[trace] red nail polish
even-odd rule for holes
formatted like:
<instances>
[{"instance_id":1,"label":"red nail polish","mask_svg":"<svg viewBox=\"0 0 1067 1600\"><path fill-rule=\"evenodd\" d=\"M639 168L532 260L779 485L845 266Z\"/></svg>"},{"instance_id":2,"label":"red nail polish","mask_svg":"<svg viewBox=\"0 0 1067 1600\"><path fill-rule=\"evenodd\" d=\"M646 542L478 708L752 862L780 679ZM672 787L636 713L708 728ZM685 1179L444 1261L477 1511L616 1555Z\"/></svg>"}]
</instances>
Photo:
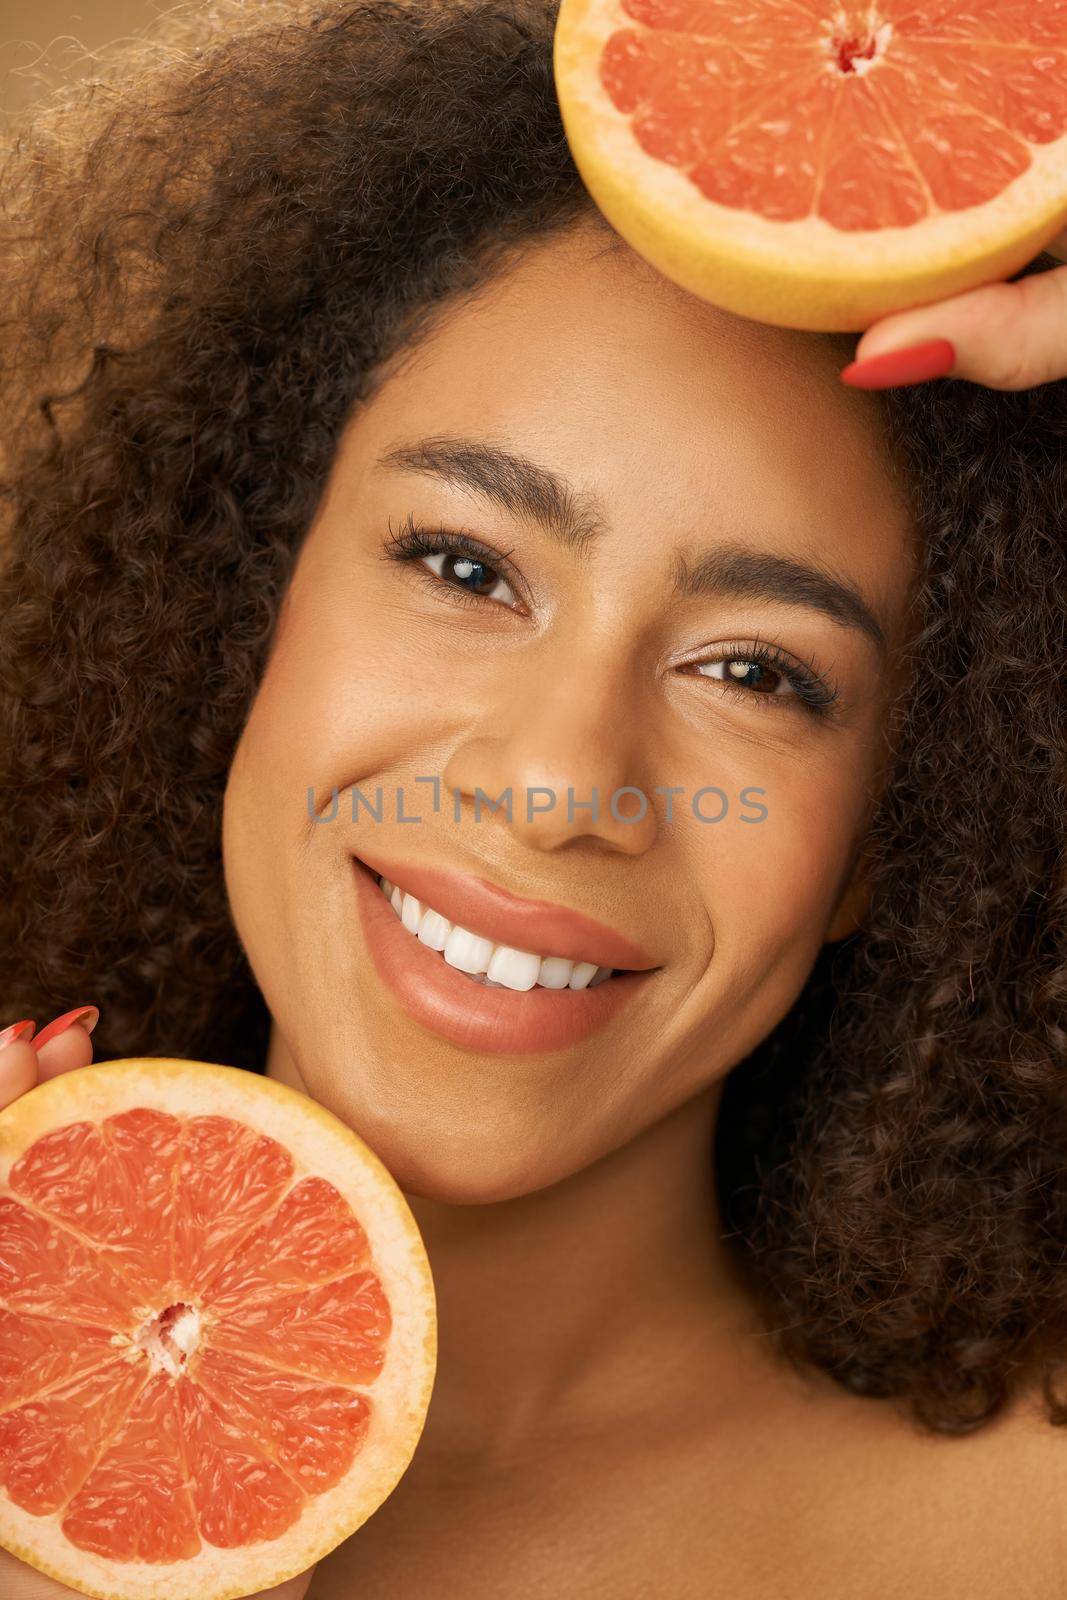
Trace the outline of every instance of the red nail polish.
<instances>
[{"instance_id":1,"label":"red nail polish","mask_svg":"<svg viewBox=\"0 0 1067 1600\"><path fill-rule=\"evenodd\" d=\"M26 1019L11 1025L0 1033L0 1048L24 1038L28 1040L33 1034L36 1025L34 1020Z\"/></svg>"},{"instance_id":2,"label":"red nail polish","mask_svg":"<svg viewBox=\"0 0 1067 1600\"><path fill-rule=\"evenodd\" d=\"M81 1006L57 1017L42 1030L33 1041L35 1048L39 1048L74 1023L80 1023L90 1034L99 1020L99 1009L94 1006Z\"/></svg>"},{"instance_id":3,"label":"red nail polish","mask_svg":"<svg viewBox=\"0 0 1067 1600\"><path fill-rule=\"evenodd\" d=\"M947 375L955 363L956 355L953 344L948 339L934 339L901 349L885 352L847 365L840 373L841 381L857 388L874 389L912 384Z\"/></svg>"}]
</instances>

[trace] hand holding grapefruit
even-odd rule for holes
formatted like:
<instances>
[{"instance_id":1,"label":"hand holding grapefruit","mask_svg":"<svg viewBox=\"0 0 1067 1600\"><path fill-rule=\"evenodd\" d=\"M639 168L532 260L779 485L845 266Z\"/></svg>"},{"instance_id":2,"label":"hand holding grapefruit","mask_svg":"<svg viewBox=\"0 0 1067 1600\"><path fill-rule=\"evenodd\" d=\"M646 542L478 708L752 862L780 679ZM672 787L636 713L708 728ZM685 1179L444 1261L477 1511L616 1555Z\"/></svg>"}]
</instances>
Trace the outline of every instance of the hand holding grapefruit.
<instances>
[{"instance_id":1,"label":"hand holding grapefruit","mask_svg":"<svg viewBox=\"0 0 1067 1600\"><path fill-rule=\"evenodd\" d=\"M841 374L843 381L862 387L882 387L888 357L935 340L949 342L952 364L942 373L1001 390L1025 389L1067 377L1067 266L1062 265L1008 282L987 285L933 304L878 320L858 341L854 362ZM1051 241L1044 249L1062 261L1067 257L1067 231Z\"/></svg>"},{"instance_id":2,"label":"hand holding grapefruit","mask_svg":"<svg viewBox=\"0 0 1067 1600\"><path fill-rule=\"evenodd\" d=\"M941 0L640 0L562 0L554 34L554 74L562 118L574 160L593 198L610 223L648 262L683 287L739 315L795 328L845 331L1009 277L1028 262L1067 224L1067 3L1063 0L976 0L964 7Z\"/></svg>"},{"instance_id":3,"label":"hand holding grapefruit","mask_svg":"<svg viewBox=\"0 0 1067 1600\"><path fill-rule=\"evenodd\" d=\"M0 1547L0 1576L13 1600L64 1600L70 1589L106 1600L235 1600L238 1595L303 1600L314 1563L361 1525L390 1493L409 1464L423 1427L436 1367L434 1291L422 1241L400 1188L360 1138L318 1104L283 1085L231 1067L165 1058L138 1058L55 1072L0 1110ZM0 1051L0 1101L11 1092L11 1052Z\"/></svg>"}]
</instances>

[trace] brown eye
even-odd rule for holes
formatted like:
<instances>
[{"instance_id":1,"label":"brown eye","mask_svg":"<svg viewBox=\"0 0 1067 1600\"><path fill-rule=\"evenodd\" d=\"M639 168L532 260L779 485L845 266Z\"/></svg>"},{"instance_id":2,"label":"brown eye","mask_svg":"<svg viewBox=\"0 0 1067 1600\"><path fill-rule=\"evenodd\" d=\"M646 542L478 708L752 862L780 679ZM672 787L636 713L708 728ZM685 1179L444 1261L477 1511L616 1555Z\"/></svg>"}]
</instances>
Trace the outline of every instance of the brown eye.
<instances>
[{"instance_id":1,"label":"brown eye","mask_svg":"<svg viewBox=\"0 0 1067 1600\"><path fill-rule=\"evenodd\" d=\"M452 602L476 606L485 598L522 613L525 605L516 596L524 592L523 580L509 560L509 553L500 554L470 536L450 530L424 528L409 517L404 527L395 534L390 527L390 537L384 542L383 555L386 559L408 565L418 577L430 583Z\"/></svg>"},{"instance_id":2,"label":"brown eye","mask_svg":"<svg viewBox=\"0 0 1067 1600\"><path fill-rule=\"evenodd\" d=\"M739 703L770 705L772 701L787 711L800 710L817 717L829 716L838 703L838 691L831 681L811 663L802 663L770 640L719 642L720 656L687 663L682 670L711 678L729 687L733 699Z\"/></svg>"},{"instance_id":3,"label":"brown eye","mask_svg":"<svg viewBox=\"0 0 1067 1600\"><path fill-rule=\"evenodd\" d=\"M515 597L509 585L492 566L471 554L449 552L443 550L424 555L420 558L441 581L450 587L463 589L474 596L514 603Z\"/></svg>"},{"instance_id":4,"label":"brown eye","mask_svg":"<svg viewBox=\"0 0 1067 1600\"><path fill-rule=\"evenodd\" d=\"M753 659L734 656L696 664L696 671L702 675L709 676L743 689L749 689L760 695L789 695L794 693L793 688L785 674L770 664Z\"/></svg>"}]
</instances>

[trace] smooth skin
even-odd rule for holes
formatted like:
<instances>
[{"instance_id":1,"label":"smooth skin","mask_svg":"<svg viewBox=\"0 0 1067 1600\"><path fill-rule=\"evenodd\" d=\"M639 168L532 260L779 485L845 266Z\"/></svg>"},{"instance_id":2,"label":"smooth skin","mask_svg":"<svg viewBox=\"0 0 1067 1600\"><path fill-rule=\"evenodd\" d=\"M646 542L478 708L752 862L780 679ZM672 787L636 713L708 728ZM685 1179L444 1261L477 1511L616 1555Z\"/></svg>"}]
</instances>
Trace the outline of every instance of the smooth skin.
<instances>
[{"instance_id":1,"label":"smooth skin","mask_svg":"<svg viewBox=\"0 0 1067 1600\"><path fill-rule=\"evenodd\" d=\"M1067 377L1067 265L1013 282L992 283L926 306L881 318L863 333L853 357L858 361L935 339L948 339L955 349L955 361L949 375L1000 390L1020 390ZM1067 260L1067 229L1046 246L1049 253Z\"/></svg>"},{"instance_id":2,"label":"smooth skin","mask_svg":"<svg viewBox=\"0 0 1067 1600\"><path fill-rule=\"evenodd\" d=\"M478 1600L580 1593L584 1600L731 1600L937 1593L945 1600L1018 1600L1013 1551L1028 1550L1028 1597L1058 1594L1067 1568L1056 1540L1066 1482L1057 1432L1024 1409L963 1441L921 1438L893 1410L777 1362L722 1234L711 1163L723 1079L792 1006L821 947L861 923L866 894L857 843L885 767L885 724L915 571L914 533L882 452L874 399L839 385L834 344L734 317L696 300L584 225L523 251L513 271L465 304L446 307L428 338L399 358L347 428L286 597L272 653L234 759L224 800L223 859L234 921L273 1019L267 1072L332 1109L377 1152L406 1194L429 1251L439 1306L438 1374L421 1442L398 1487L356 1535L319 1563L307 1600ZM640 1002L577 1048L513 1057L466 1052L404 1016L377 977L357 915L350 857L363 842L389 856L477 873L510 890L589 912L639 940L661 965ZM602 501L600 536L578 551L458 482L375 463L398 444L444 436L492 442L570 480L576 507ZM753 595L675 594L671 579L738 542L767 558L802 560L854 589L877 619L887 645L813 608ZM470 603L448 559L386 560L387 542L408 517L476 537L511 565L488 599ZM838 697L823 717L792 698L723 680L758 638L819 675ZM701 825L684 799L706 785L765 789L766 821ZM525 813L521 797L535 784L602 797L601 811ZM652 803L638 822L615 819L603 800L622 785L640 786ZM383 822L349 818L353 787L372 799L379 784L387 800ZM428 773L461 797L461 823L430 805ZM475 787L494 798L511 786L516 809L472 818ZM23 1571L17 1600L60 1599ZM656 786L679 787L672 824ZM70 1068L89 1044L65 1043Z\"/></svg>"}]
</instances>

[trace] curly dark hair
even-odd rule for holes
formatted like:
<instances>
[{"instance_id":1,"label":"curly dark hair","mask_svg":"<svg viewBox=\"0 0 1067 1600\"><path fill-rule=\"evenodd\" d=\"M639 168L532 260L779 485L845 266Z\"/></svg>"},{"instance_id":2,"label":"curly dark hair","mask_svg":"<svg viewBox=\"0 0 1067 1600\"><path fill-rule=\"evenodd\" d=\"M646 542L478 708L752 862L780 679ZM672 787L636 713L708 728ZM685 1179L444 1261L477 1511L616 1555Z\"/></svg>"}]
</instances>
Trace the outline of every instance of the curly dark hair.
<instances>
[{"instance_id":1,"label":"curly dark hair","mask_svg":"<svg viewBox=\"0 0 1067 1600\"><path fill-rule=\"evenodd\" d=\"M88 995L101 1005L97 1057L169 1054L263 1070L270 1020L230 917L222 870L221 809L228 770L267 659L283 593L348 417L373 393L383 364L457 295L477 289L532 239L596 214L567 150L551 75L554 0L263 1L169 22L172 34L36 111L4 162L0 640L0 994L11 1017L48 1015ZM823 952L791 1013L727 1079L714 1141L721 1214L781 1352L863 1395L897 1398L921 1428L960 1434L991 1420L1023 1382L1039 1375L1050 1421L1067 1422L1055 1385L1067 1354L1067 994L1063 663L1067 660L1067 383L1001 393L951 379L881 396L887 444L907 483L923 548L905 685L890 714L892 765L866 840L873 895L863 932Z\"/></svg>"}]
</instances>

